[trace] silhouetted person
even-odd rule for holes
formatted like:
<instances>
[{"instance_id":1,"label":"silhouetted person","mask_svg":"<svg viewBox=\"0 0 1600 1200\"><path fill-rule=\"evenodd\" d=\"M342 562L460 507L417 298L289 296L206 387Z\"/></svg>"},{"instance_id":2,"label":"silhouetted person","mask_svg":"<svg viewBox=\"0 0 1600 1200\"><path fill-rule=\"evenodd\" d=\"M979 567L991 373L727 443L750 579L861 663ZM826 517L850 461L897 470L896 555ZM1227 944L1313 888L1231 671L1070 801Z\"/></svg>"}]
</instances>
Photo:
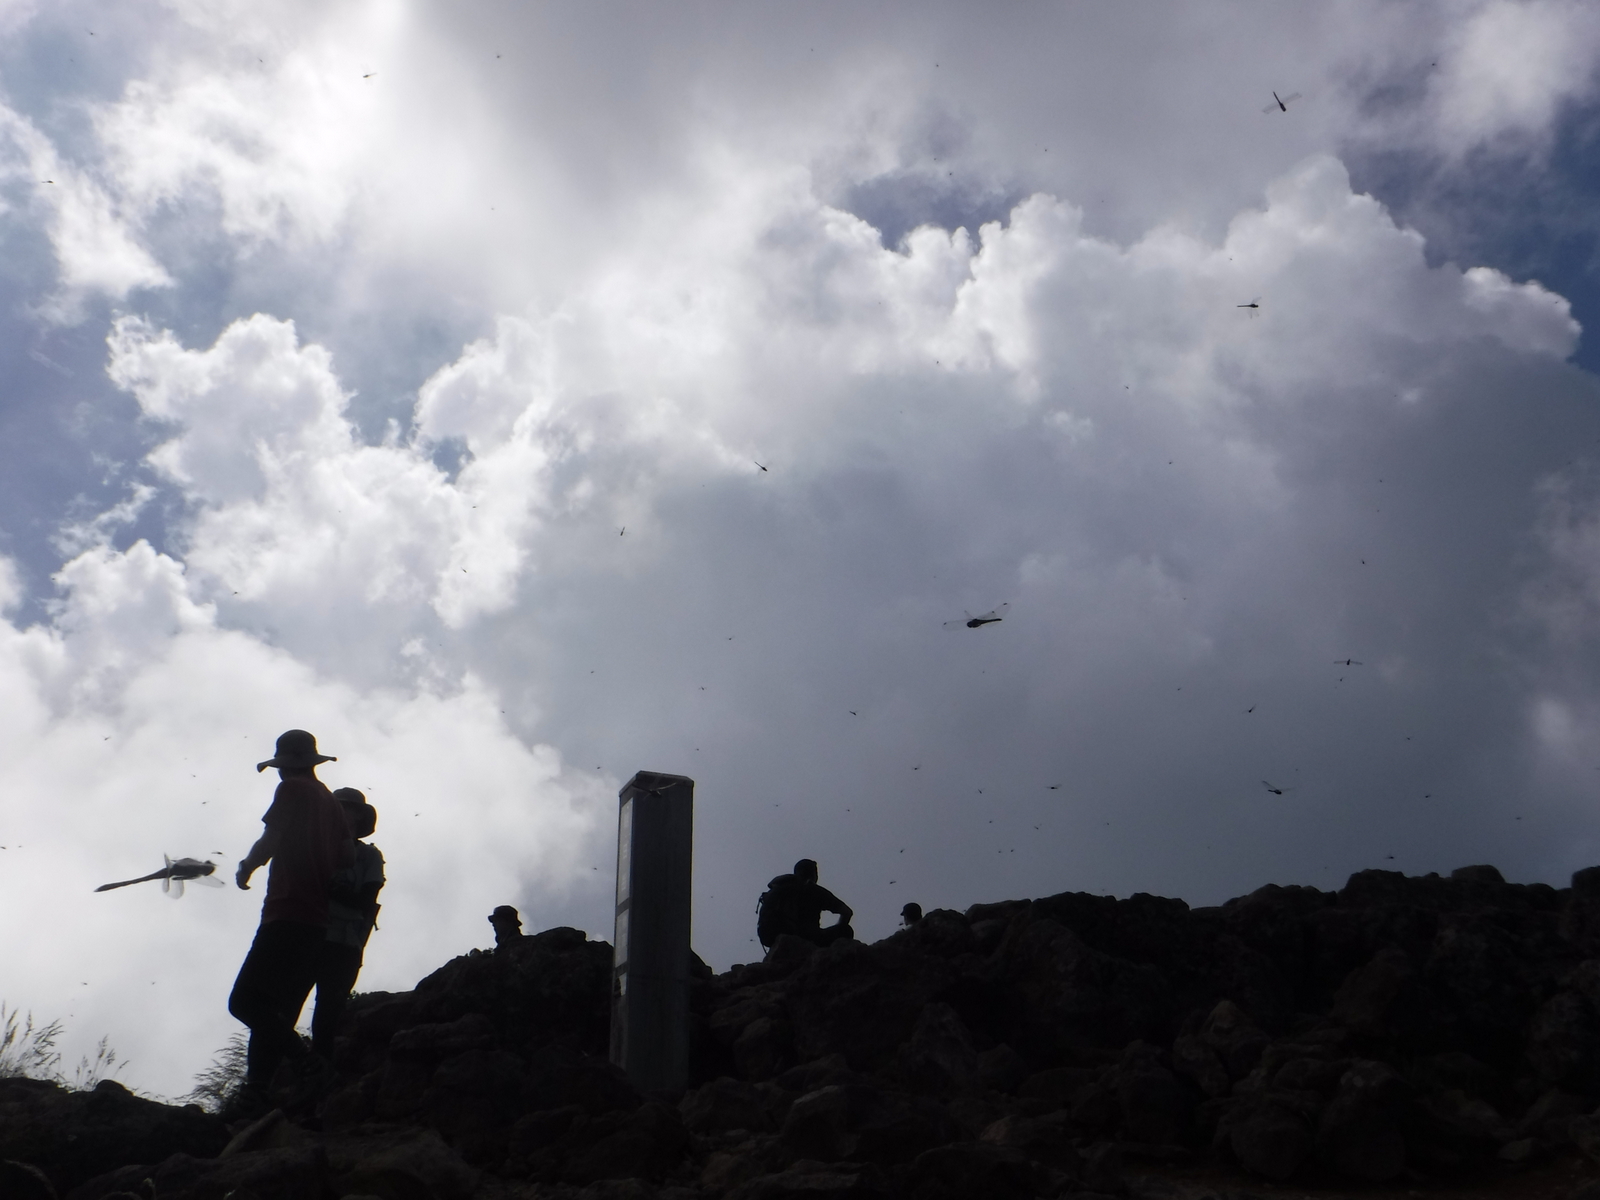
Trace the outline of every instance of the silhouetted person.
<instances>
[{"instance_id":1,"label":"silhouetted person","mask_svg":"<svg viewBox=\"0 0 1600 1200\"><path fill-rule=\"evenodd\" d=\"M818 866L814 860L802 859L797 862L792 873L775 877L760 900L758 908L758 936L764 948L770 949L783 934L793 934L823 947L854 935L849 922L854 912L829 891L818 884ZM826 928L821 927L820 918L823 911L839 914L838 923Z\"/></svg>"},{"instance_id":2,"label":"silhouetted person","mask_svg":"<svg viewBox=\"0 0 1600 1200\"><path fill-rule=\"evenodd\" d=\"M902 924L908 928L914 926L923 919L923 912L919 904L911 902L904 905L901 912Z\"/></svg>"},{"instance_id":3,"label":"silhouetted person","mask_svg":"<svg viewBox=\"0 0 1600 1200\"><path fill-rule=\"evenodd\" d=\"M309 1053L294 1030L301 1005L315 977L328 919L330 882L335 871L354 862L353 844L341 807L315 773L316 765L337 759L318 753L314 736L303 730L289 730L278 738L274 757L257 765L258 772L274 766L282 776L271 806L262 819L266 829L237 867L237 887L248 890L251 875L262 866L271 863L260 925L230 994L228 1011L251 1029L246 1062L246 1094L258 1099L285 1057L299 1059Z\"/></svg>"},{"instance_id":4,"label":"silhouetted person","mask_svg":"<svg viewBox=\"0 0 1600 1200\"><path fill-rule=\"evenodd\" d=\"M313 1051L328 1059L363 962L364 947L374 927L380 906L376 900L385 883L383 856L377 847L363 840L374 833L378 814L358 789L345 787L331 793L340 804L354 842L355 863L335 871L329 885L328 921L315 973L316 1000L311 1025Z\"/></svg>"},{"instance_id":5,"label":"silhouetted person","mask_svg":"<svg viewBox=\"0 0 1600 1200\"><path fill-rule=\"evenodd\" d=\"M497 950L504 949L524 938L518 909L508 905L501 905L496 907L487 919L494 930Z\"/></svg>"}]
</instances>

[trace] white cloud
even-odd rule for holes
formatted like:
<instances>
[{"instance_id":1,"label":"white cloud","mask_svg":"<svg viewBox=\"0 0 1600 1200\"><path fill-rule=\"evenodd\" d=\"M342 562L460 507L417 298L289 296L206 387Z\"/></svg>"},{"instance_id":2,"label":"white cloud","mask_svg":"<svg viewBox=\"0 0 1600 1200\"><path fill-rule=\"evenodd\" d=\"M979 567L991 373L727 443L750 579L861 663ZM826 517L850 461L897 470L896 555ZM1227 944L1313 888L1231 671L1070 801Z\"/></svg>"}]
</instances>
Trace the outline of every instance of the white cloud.
<instances>
[{"instance_id":1,"label":"white cloud","mask_svg":"<svg viewBox=\"0 0 1600 1200\"><path fill-rule=\"evenodd\" d=\"M1521 137L1541 146L1563 104L1590 94L1600 56L1600 12L1580 0L1493 0L1453 25L1434 90L1436 98L1438 128L1448 148L1458 151L1509 136Z\"/></svg>"},{"instance_id":2,"label":"white cloud","mask_svg":"<svg viewBox=\"0 0 1600 1200\"><path fill-rule=\"evenodd\" d=\"M931 905L1074 888L1165 891L1207 902L1270 879L1327 884L1389 852L1414 871L1497 855L1508 873L1556 878L1583 852L1559 803L1508 837L1505 795L1569 795L1563 762L1589 704L1511 613L1553 559L1573 645L1594 626L1587 507L1538 525L1538 492L1593 400L1593 383L1565 362L1579 333L1563 298L1480 267L1437 266L1325 150L1354 127L1351 67L1444 45L1438 9L1242 10L1155 24L1109 11L1032 24L934 7L908 23L796 11L732 38L727 15L603 30L559 9L481 12L375 5L187 7L192 29L90 112L108 208L168 256L176 293L109 326L109 371L156 439L123 506L71 521L53 608L17 594L0 634L0 715L15 734L0 772L0 824L28 852L0 890L57 886L66 897L45 925L0 936L31 992L9 996L135 1056L134 1080L176 1091L232 1026L222 1009L259 897L86 892L164 852L241 854L271 787L248 770L283 727L311 727L340 760L326 776L372 792L393 880L364 986L397 986L484 937L486 905L521 899L530 924L606 921L610 793L635 768L683 771L699 780L696 946L719 965L749 955L750 907L765 878L808 851L875 937L909 896ZM1545 94L1512 96L1505 128L1532 131L1583 85L1573 57ZM1000 626L945 633L948 618L1011 601ZM1500 136L1457 95L1452 137ZM1272 86L1307 93L1283 121L1259 111ZM1549 16L1482 6L1470 29ZM867 196L908 232L883 246ZM1393 140L1445 138L1425 114ZM1299 775L1293 807L1258 786ZM104 963L78 1003L74 962ZM136 986L170 999L117 1009Z\"/></svg>"},{"instance_id":3,"label":"white cloud","mask_svg":"<svg viewBox=\"0 0 1600 1200\"><path fill-rule=\"evenodd\" d=\"M0 177L21 183L44 213L59 269L59 291L43 306L54 318L72 320L85 293L99 293L121 301L137 288L169 287L173 280L140 244L117 199L80 166L64 160L51 142L25 116L0 103Z\"/></svg>"},{"instance_id":4,"label":"white cloud","mask_svg":"<svg viewBox=\"0 0 1600 1200\"><path fill-rule=\"evenodd\" d=\"M95 896L92 885L147 872L165 853L213 858L226 875L255 838L276 777L253 771L283 727L309 727L340 761L321 768L325 779L362 787L383 816L376 840L392 861L381 930L369 950L364 986L404 988L455 952L484 941L483 917L497 902L551 904L593 885L589 858L603 782L564 770L554 749L523 744L505 728L492 695L469 673L442 690L359 689L320 674L250 635L217 627L210 609L190 601L181 565L138 542L126 552L92 551L63 568L67 599L51 630L0 625L0 670L8 749L0 779L8 895L37 898L3 936L12 1001L64 1019L80 1044L104 1034L131 1063L131 1080L162 1091L180 1092L234 1027L221 1005L258 914L260 893L202 891L171 906L148 887Z\"/></svg>"}]
</instances>

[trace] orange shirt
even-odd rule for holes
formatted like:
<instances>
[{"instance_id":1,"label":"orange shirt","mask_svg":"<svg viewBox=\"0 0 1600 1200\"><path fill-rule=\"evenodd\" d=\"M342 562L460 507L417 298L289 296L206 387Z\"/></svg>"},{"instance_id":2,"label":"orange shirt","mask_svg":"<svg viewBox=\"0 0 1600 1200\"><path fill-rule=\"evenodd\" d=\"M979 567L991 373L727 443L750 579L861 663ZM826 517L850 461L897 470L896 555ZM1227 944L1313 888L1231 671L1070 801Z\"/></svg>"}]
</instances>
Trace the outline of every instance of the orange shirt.
<instances>
[{"instance_id":1,"label":"orange shirt","mask_svg":"<svg viewBox=\"0 0 1600 1200\"><path fill-rule=\"evenodd\" d=\"M353 864L353 841L340 806L326 786L311 776L292 776L279 783L271 806L262 819L267 828L278 832L278 846L271 860L267 890L262 912L262 924L283 920L322 926L328 921L328 884L335 869Z\"/></svg>"}]
</instances>

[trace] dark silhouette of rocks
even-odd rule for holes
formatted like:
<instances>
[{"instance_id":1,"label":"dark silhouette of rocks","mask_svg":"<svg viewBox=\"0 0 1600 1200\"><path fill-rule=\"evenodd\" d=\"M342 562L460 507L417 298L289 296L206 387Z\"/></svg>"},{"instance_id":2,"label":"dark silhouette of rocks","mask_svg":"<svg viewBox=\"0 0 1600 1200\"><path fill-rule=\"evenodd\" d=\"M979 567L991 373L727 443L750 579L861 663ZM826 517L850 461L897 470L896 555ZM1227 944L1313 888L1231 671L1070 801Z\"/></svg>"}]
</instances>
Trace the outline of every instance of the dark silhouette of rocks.
<instances>
[{"instance_id":1,"label":"dark silhouette of rocks","mask_svg":"<svg viewBox=\"0 0 1600 1200\"><path fill-rule=\"evenodd\" d=\"M304 1102L293 1078L275 1084L281 1111L230 1127L204 1113L140 1101L111 1083L84 1094L26 1081L0 1082L0 1157L34 1165L69 1200L153 1191L161 1200L372 1195L397 1200L583 1196L587 1200L816 1200L1130 1195L1153 1200L1219 1195L1290 1180L1302 1191L1390 1183L1411 1188L1499 1178L1526 1181L1528 1194L1560 1195L1596 1181L1600 1142L1600 869L1580 872L1569 889L1511 884L1481 865L1440 878L1362 871L1337 892L1272 885L1213 909L1142 894L1123 900L1078 893L936 911L876 944L780 939L766 960L716 975L695 960L693 999L694 1086L682 1097L643 1097L605 1060L611 947L562 928L454 959L406 993L357 996L336 1046L333 1084ZM17 1188L39 1187L37 1174L16 1174Z\"/></svg>"}]
</instances>

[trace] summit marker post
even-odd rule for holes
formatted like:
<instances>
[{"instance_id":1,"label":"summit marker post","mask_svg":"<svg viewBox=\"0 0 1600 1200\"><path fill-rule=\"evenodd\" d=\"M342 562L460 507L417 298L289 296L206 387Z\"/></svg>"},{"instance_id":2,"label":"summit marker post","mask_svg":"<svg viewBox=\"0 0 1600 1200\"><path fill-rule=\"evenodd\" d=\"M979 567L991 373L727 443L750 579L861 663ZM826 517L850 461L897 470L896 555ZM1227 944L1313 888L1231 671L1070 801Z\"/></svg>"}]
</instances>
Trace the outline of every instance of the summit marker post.
<instances>
[{"instance_id":1,"label":"summit marker post","mask_svg":"<svg viewBox=\"0 0 1600 1200\"><path fill-rule=\"evenodd\" d=\"M694 781L688 777L640 771L619 791L619 805L610 1058L644 1094L679 1095L687 1088L689 1067L689 983Z\"/></svg>"}]
</instances>

